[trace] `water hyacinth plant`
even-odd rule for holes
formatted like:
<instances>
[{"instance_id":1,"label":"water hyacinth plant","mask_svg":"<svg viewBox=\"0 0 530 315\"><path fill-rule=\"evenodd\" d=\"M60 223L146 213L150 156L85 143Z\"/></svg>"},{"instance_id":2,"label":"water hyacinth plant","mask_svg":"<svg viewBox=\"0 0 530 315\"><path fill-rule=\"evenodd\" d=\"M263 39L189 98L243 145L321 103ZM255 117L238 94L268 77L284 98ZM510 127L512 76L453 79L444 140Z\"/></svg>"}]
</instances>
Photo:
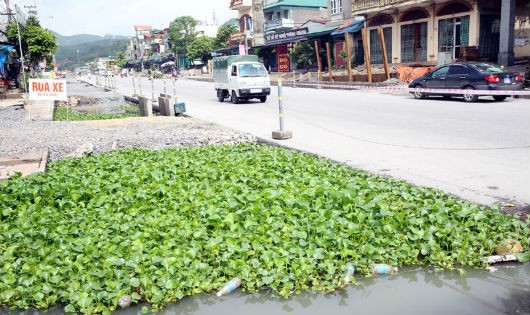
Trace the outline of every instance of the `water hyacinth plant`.
<instances>
[{"instance_id":1,"label":"water hyacinth plant","mask_svg":"<svg viewBox=\"0 0 530 315\"><path fill-rule=\"evenodd\" d=\"M102 113L98 111L88 112L79 112L72 110L68 108L60 107L55 108L54 111L53 120L58 121L79 121L96 120L119 119L133 117L139 117L138 110L134 107L129 105L125 105L120 108L125 112L123 113L116 113L112 114Z\"/></svg>"},{"instance_id":2,"label":"water hyacinth plant","mask_svg":"<svg viewBox=\"0 0 530 315\"><path fill-rule=\"evenodd\" d=\"M266 290L287 297L305 290L328 292L344 286L344 266L351 261L357 273L368 274L370 263L385 262L394 266L419 265L447 268L464 266L484 267L484 259L501 240L508 238L518 239L528 248L529 223L501 214L498 208L485 208L429 188L418 187L388 178L379 177L317 157L260 144L242 144L234 146L217 146L150 151L134 149L81 158L53 162L46 173L23 178L19 177L0 183L0 304L14 308L45 307L64 302L66 312L89 313L109 313L117 307L121 296L130 295L133 302L146 301L156 307L198 293L213 294L233 277L241 278L243 291L252 292Z\"/></svg>"}]
</instances>

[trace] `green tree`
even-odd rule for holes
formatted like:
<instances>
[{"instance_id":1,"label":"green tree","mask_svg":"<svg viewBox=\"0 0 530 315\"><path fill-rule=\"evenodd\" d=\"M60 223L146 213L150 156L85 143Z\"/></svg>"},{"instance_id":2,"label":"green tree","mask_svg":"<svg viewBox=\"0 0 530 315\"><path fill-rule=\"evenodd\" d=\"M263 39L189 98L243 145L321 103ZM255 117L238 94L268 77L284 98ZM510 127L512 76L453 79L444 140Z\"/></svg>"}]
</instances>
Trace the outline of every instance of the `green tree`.
<instances>
[{"instance_id":1,"label":"green tree","mask_svg":"<svg viewBox=\"0 0 530 315\"><path fill-rule=\"evenodd\" d=\"M53 53L58 49L57 37L49 31L41 27L37 18L30 15L25 26L19 24L23 52L24 52L26 60L29 60L31 65L37 64L44 59L51 61L53 57ZM8 34L8 39L10 42L19 43L18 38L18 32L16 23L12 23L9 27Z\"/></svg>"},{"instance_id":2,"label":"green tree","mask_svg":"<svg viewBox=\"0 0 530 315\"><path fill-rule=\"evenodd\" d=\"M202 36L197 38L187 46L188 57L191 59L201 59L205 64L211 55L211 52L214 48L214 39L207 36Z\"/></svg>"},{"instance_id":3,"label":"green tree","mask_svg":"<svg viewBox=\"0 0 530 315\"><path fill-rule=\"evenodd\" d=\"M183 16L177 18L170 23L170 37L172 49L176 54L182 54L186 55L188 46L197 36L195 29L197 22L195 19L189 16Z\"/></svg>"},{"instance_id":4,"label":"green tree","mask_svg":"<svg viewBox=\"0 0 530 315\"><path fill-rule=\"evenodd\" d=\"M115 53L116 59L116 63L118 67L123 68L123 66L127 63L127 59L125 53L123 51L119 51Z\"/></svg>"},{"instance_id":5,"label":"green tree","mask_svg":"<svg viewBox=\"0 0 530 315\"><path fill-rule=\"evenodd\" d=\"M220 27L217 33L216 37L214 41L214 49L220 49L228 47L230 40L231 35L237 32L238 30L235 26L231 24L227 24Z\"/></svg>"},{"instance_id":6,"label":"green tree","mask_svg":"<svg viewBox=\"0 0 530 315\"><path fill-rule=\"evenodd\" d=\"M316 59L315 52L313 47L309 41L304 41L296 44L293 49L289 53L290 57L296 65L297 67L302 68L309 70L310 66L316 63Z\"/></svg>"}]
</instances>

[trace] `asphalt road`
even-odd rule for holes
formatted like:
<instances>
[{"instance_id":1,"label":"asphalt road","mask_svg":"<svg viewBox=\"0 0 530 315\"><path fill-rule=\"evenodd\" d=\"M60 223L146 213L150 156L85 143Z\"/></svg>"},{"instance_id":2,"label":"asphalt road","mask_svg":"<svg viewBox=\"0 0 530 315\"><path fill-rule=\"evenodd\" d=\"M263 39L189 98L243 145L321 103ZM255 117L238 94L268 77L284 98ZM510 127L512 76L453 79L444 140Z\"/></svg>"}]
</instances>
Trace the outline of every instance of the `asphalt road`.
<instances>
[{"instance_id":1,"label":"asphalt road","mask_svg":"<svg viewBox=\"0 0 530 315\"><path fill-rule=\"evenodd\" d=\"M494 102L488 97L476 103L468 104L459 99L445 100L441 99L415 100L411 95L399 94L393 95L370 91L349 91L284 87L285 129L293 131L293 139L276 141L282 145L324 156L364 170L404 180L414 184L438 188L466 199L485 204L490 204L501 201L526 205L530 205L530 101L526 99L509 99L503 102ZM277 88L273 88L273 94L264 105L255 99L243 104L218 103L212 83L181 79L174 84L178 100L186 103L187 113L191 116L250 133L261 138L272 141L271 132L279 129L278 114ZM130 96L133 92L132 78L116 78L117 89L123 94ZM142 77L142 95L152 96L151 82ZM164 91L163 80L155 80L155 94ZM173 94L172 80L166 80L166 92Z\"/></svg>"}]
</instances>

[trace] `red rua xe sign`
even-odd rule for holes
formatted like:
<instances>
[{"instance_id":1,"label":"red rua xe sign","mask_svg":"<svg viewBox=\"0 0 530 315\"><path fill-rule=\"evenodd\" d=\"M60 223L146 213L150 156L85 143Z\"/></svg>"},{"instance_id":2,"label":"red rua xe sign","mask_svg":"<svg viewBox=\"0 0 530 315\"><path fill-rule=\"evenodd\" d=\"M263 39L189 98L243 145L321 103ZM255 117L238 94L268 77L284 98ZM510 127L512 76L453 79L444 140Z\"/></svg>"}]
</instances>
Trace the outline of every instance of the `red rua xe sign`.
<instances>
[{"instance_id":1,"label":"red rua xe sign","mask_svg":"<svg viewBox=\"0 0 530 315\"><path fill-rule=\"evenodd\" d=\"M66 82L65 80L45 79L29 79L29 100L54 100L67 101L67 93Z\"/></svg>"}]
</instances>

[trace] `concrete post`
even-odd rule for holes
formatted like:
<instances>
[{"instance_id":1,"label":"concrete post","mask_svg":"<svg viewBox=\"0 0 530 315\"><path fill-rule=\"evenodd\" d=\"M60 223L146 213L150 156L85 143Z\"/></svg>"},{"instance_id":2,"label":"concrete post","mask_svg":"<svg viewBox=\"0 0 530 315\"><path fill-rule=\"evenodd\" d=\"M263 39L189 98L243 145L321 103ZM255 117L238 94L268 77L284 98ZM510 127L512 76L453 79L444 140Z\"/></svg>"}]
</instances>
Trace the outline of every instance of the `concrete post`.
<instances>
[{"instance_id":1,"label":"concrete post","mask_svg":"<svg viewBox=\"0 0 530 315\"><path fill-rule=\"evenodd\" d=\"M156 99L155 100L154 85L154 78L151 78L151 92L152 92L151 96L151 100L154 102Z\"/></svg>"},{"instance_id":2,"label":"concrete post","mask_svg":"<svg viewBox=\"0 0 530 315\"><path fill-rule=\"evenodd\" d=\"M153 116L152 105L152 101L148 98L143 96L139 96L139 103L140 115L142 116L146 116L148 117Z\"/></svg>"},{"instance_id":3,"label":"concrete post","mask_svg":"<svg viewBox=\"0 0 530 315\"><path fill-rule=\"evenodd\" d=\"M159 99L158 100L159 112L161 116L168 116L167 111L166 101L167 99L161 96L157 98Z\"/></svg>"},{"instance_id":4,"label":"concrete post","mask_svg":"<svg viewBox=\"0 0 530 315\"><path fill-rule=\"evenodd\" d=\"M136 91L135 79L133 76L132 78L133 89L133 93L132 97L135 97L139 95L136 93Z\"/></svg>"},{"instance_id":5,"label":"concrete post","mask_svg":"<svg viewBox=\"0 0 530 315\"><path fill-rule=\"evenodd\" d=\"M175 116L175 107L174 109L175 100L174 98L168 95L162 94L158 99L158 103L159 107L160 115L165 116Z\"/></svg>"},{"instance_id":6,"label":"concrete post","mask_svg":"<svg viewBox=\"0 0 530 315\"><path fill-rule=\"evenodd\" d=\"M280 130L272 132L272 138L278 140L284 140L292 138L292 131L290 131L284 130L284 120L283 99L283 92L282 79L278 80L278 90L279 112L279 116Z\"/></svg>"},{"instance_id":7,"label":"concrete post","mask_svg":"<svg viewBox=\"0 0 530 315\"><path fill-rule=\"evenodd\" d=\"M166 100L168 104L167 112L169 117L170 116L172 117L176 116L175 109L175 105L177 101L176 97L174 96L169 96L169 95L165 98L165 102Z\"/></svg>"},{"instance_id":8,"label":"concrete post","mask_svg":"<svg viewBox=\"0 0 530 315\"><path fill-rule=\"evenodd\" d=\"M513 48L514 44L514 32L515 20L516 0L502 0L501 9L501 14L500 37L499 47L498 64L506 66L510 66L514 64L514 52Z\"/></svg>"}]
</instances>

